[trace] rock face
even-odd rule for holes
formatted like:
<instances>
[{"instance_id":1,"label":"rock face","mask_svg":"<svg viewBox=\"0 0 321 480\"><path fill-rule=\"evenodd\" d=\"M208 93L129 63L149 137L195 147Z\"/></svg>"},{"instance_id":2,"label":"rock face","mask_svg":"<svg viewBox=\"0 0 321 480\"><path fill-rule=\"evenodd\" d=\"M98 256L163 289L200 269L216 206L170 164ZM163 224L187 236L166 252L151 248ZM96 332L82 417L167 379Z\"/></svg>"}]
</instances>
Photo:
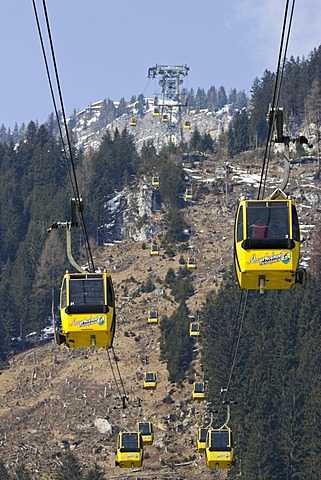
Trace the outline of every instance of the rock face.
<instances>
[{"instance_id":1,"label":"rock face","mask_svg":"<svg viewBox=\"0 0 321 480\"><path fill-rule=\"evenodd\" d=\"M85 109L77 113L69 119L69 125L72 131L72 136L76 146L83 151L98 148L101 141L107 130L112 132L117 128L120 132L127 128L134 137L138 152L142 147L144 142L153 141L155 147L158 151L171 142L178 145L183 140L187 143L193 131L196 127L201 134L209 133L214 140L223 132L227 130L234 114L236 110L230 105L226 105L221 109L214 112L207 109L202 109L198 111L189 111L189 119L191 123L191 130L185 131L179 123L177 118L174 115L172 125L162 123L159 118L153 118L153 109L146 98L145 107L141 110L135 126L131 128L132 111L136 109L134 105L128 105L127 112L116 119L112 120L104 114L104 101L94 103Z\"/></svg>"},{"instance_id":2,"label":"rock face","mask_svg":"<svg viewBox=\"0 0 321 480\"><path fill-rule=\"evenodd\" d=\"M117 192L111 199L106 202L105 209L105 218L104 222L99 228L99 233L100 243L105 245L121 241L128 238L138 241L148 240L160 231L162 226L161 224L154 224L153 215L161 209L159 193L150 185L150 181L144 179L139 180L137 185L127 188L121 192Z\"/></svg>"}]
</instances>

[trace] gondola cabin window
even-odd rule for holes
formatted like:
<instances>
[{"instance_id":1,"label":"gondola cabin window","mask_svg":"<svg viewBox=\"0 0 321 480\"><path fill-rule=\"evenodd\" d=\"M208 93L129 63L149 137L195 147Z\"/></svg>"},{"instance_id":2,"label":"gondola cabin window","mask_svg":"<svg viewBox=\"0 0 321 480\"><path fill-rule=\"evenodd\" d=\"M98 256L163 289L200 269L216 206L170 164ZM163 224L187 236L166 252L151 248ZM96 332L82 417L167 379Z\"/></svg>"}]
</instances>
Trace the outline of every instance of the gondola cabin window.
<instances>
[{"instance_id":1,"label":"gondola cabin window","mask_svg":"<svg viewBox=\"0 0 321 480\"><path fill-rule=\"evenodd\" d=\"M152 431L150 423L146 422L142 422L140 423L139 424L139 430L142 435L149 435L151 432Z\"/></svg>"},{"instance_id":2,"label":"gondola cabin window","mask_svg":"<svg viewBox=\"0 0 321 480\"><path fill-rule=\"evenodd\" d=\"M104 287L102 278L98 278L82 279L76 278L78 279L70 279L70 305L103 305L104 301Z\"/></svg>"},{"instance_id":3,"label":"gondola cabin window","mask_svg":"<svg viewBox=\"0 0 321 480\"><path fill-rule=\"evenodd\" d=\"M228 431L212 431L211 433L210 431L211 439L209 450L212 451L229 451L231 450L231 446L229 443L229 435Z\"/></svg>"},{"instance_id":4,"label":"gondola cabin window","mask_svg":"<svg viewBox=\"0 0 321 480\"><path fill-rule=\"evenodd\" d=\"M300 242L300 234L299 223L296 209L294 205L292 205L291 213L292 217L292 237L294 241Z\"/></svg>"},{"instance_id":5,"label":"gondola cabin window","mask_svg":"<svg viewBox=\"0 0 321 480\"><path fill-rule=\"evenodd\" d=\"M120 448L121 453L122 452L139 452L140 450L139 437L140 433L127 433L122 435L122 440Z\"/></svg>"},{"instance_id":6,"label":"gondola cabin window","mask_svg":"<svg viewBox=\"0 0 321 480\"><path fill-rule=\"evenodd\" d=\"M288 213L288 202L279 202L275 201L271 202L248 202L247 207L247 217L246 221L247 225L247 238L259 239L272 238L290 238L290 233Z\"/></svg>"},{"instance_id":7,"label":"gondola cabin window","mask_svg":"<svg viewBox=\"0 0 321 480\"><path fill-rule=\"evenodd\" d=\"M238 242L243 240L243 206L241 206L240 209L238 218L237 229L237 242Z\"/></svg>"},{"instance_id":8,"label":"gondola cabin window","mask_svg":"<svg viewBox=\"0 0 321 480\"><path fill-rule=\"evenodd\" d=\"M66 285L66 279L64 279L63 282L61 289L61 308L65 308L67 305Z\"/></svg>"},{"instance_id":9,"label":"gondola cabin window","mask_svg":"<svg viewBox=\"0 0 321 480\"><path fill-rule=\"evenodd\" d=\"M204 391L204 385L205 384L201 383L196 382L195 384L194 391L197 393L203 393Z\"/></svg>"}]
</instances>

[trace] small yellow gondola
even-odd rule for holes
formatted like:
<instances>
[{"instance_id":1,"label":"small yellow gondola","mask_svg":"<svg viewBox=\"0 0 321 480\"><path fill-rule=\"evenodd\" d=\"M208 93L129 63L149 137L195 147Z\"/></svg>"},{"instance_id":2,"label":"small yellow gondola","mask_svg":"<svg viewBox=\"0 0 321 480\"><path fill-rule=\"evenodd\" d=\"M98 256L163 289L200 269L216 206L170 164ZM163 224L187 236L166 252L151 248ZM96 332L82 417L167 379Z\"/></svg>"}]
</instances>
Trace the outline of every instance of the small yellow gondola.
<instances>
[{"instance_id":1,"label":"small yellow gondola","mask_svg":"<svg viewBox=\"0 0 321 480\"><path fill-rule=\"evenodd\" d=\"M160 111L159 107L154 107L153 112L153 117L158 118L160 117Z\"/></svg>"},{"instance_id":2,"label":"small yellow gondola","mask_svg":"<svg viewBox=\"0 0 321 480\"><path fill-rule=\"evenodd\" d=\"M116 318L114 294L112 282L110 275L105 272L103 273L66 273L63 278L61 288L60 303L61 329L56 334L56 340L58 344L64 343L70 348L111 347L113 342Z\"/></svg>"},{"instance_id":3,"label":"small yellow gondola","mask_svg":"<svg viewBox=\"0 0 321 480\"><path fill-rule=\"evenodd\" d=\"M157 383L157 374L154 372L145 372L144 375L143 384L143 388L146 389L156 389Z\"/></svg>"},{"instance_id":4,"label":"small yellow gondola","mask_svg":"<svg viewBox=\"0 0 321 480\"><path fill-rule=\"evenodd\" d=\"M200 327L199 322L191 322L190 325L189 329L189 333L190 337L196 337L200 336Z\"/></svg>"},{"instance_id":5,"label":"small yellow gondola","mask_svg":"<svg viewBox=\"0 0 321 480\"><path fill-rule=\"evenodd\" d=\"M188 121L185 121L183 125L183 129L187 131L191 130L191 122L187 120Z\"/></svg>"},{"instance_id":6,"label":"small yellow gondola","mask_svg":"<svg viewBox=\"0 0 321 480\"><path fill-rule=\"evenodd\" d=\"M203 453L205 451L206 445L206 441L208 428L198 428L197 439L197 448L199 453Z\"/></svg>"},{"instance_id":7,"label":"small yellow gondola","mask_svg":"<svg viewBox=\"0 0 321 480\"><path fill-rule=\"evenodd\" d=\"M196 400L203 400L205 397L205 389L204 382L194 382L193 385L192 398Z\"/></svg>"},{"instance_id":8,"label":"small yellow gondola","mask_svg":"<svg viewBox=\"0 0 321 480\"><path fill-rule=\"evenodd\" d=\"M162 123L164 123L169 121L169 115L167 114L163 114L162 119Z\"/></svg>"},{"instance_id":9,"label":"small yellow gondola","mask_svg":"<svg viewBox=\"0 0 321 480\"><path fill-rule=\"evenodd\" d=\"M157 176L153 176L151 181L151 185L154 187L159 187L159 177Z\"/></svg>"},{"instance_id":10,"label":"small yellow gondola","mask_svg":"<svg viewBox=\"0 0 321 480\"><path fill-rule=\"evenodd\" d=\"M141 433L143 445L147 444L148 445L152 445L153 443L153 427L151 422L138 422L137 427L139 432Z\"/></svg>"},{"instance_id":11,"label":"small yellow gondola","mask_svg":"<svg viewBox=\"0 0 321 480\"><path fill-rule=\"evenodd\" d=\"M268 200L241 200L238 206L235 223L234 255L235 259L235 268L238 281L241 288L251 290L259 289L262 294L265 289L293 289L296 283L304 283L306 274L304 269L299 269L300 241L299 223L294 201L290 199L280 190L276 190Z\"/></svg>"},{"instance_id":12,"label":"small yellow gondola","mask_svg":"<svg viewBox=\"0 0 321 480\"><path fill-rule=\"evenodd\" d=\"M187 264L186 265L188 269L196 269L196 258L194 257L189 257L187 261Z\"/></svg>"},{"instance_id":13,"label":"small yellow gondola","mask_svg":"<svg viewBox=\"0 0 321 480\"><path fill-rule=\"evenodd\" d=\"M184 197L186 201L188 200L192 200L193 198L193 193L192 188L187 188L185 192L185 196Z\"/></svg>"},{"instance_id":14,"label":"small yellow gondola","mask_svg":"<svg viewBox=\"0 0 321 480\"><path fill-rule=\"evenodd\" d=\"M152 243L150 246L150 255L159 255L159 249L158 244Z\"/></svg>"},{"instance_id":15,"label":"small yellow gondola","mask_svg":"<svg viewBox=\"0 0 321 480\"><path fill-rule=\"evenodd\" d=\"M143 451L142 444L143 444L140 432L120 432L118 436L117 447L117 457L116 466L128 468L141 468L143 461Z\"/></svg>"},{"instance_id":16,"label":"small yellow gondola","mask_svg":"<svg viewBox=\"0 0 321 480\"><path fill-rule=\"evenodd\" d=\"M148 323L158 323L158 311L156 310L150 310L148 313Z\"/></svg>"},{"instance_id":17,"label":"small yellow gondola","mask_svg":"<svg viewBox=\"0 0 321 480\"><path fill-rule=\"evenodd\" d=\"M207 467L212 469L217 468L231 468L233 464L234 450L233 446L232 431L230 428L224 428L220 429L209 429L207 433L206 446L206 461Z\"/></svg>"},{"instance_id":18,"label":"small yellow gondola","mask_svg":"<svg viewBox=\"0 0 321 480\"><path fill-rule=\"evenodd\" d=\"M136 127L137 125L137 120L135 118L131 118L130 122L130 126L132 127Z\"/></svg>"}]
</instances>

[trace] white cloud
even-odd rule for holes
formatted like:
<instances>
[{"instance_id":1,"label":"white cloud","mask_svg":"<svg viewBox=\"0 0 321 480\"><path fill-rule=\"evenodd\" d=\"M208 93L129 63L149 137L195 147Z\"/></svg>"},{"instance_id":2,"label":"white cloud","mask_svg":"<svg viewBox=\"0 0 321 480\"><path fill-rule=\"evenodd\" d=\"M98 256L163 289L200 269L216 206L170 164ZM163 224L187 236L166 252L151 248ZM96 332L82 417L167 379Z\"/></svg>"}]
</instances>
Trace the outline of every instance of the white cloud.
<instances>
[{"instance_id":1,"label":"white cloud","mask_svg":"<svg viewBox=\"0 0 321 480\"><path fill-rule=\"evenodd\" d=\"M236 0L234 9L235 21L238 25L242 24L242 30L247 27L247 34L250 47L248 54L257 62L272 70L276 69L281 39L286 2L279 0L262 0L258 2L257 0ZM321 12L319 0L304 0L304 2L296 2L294 9L289 43L287 53L288 58L292 55L301 57L303 56L307 57L310 51L321 44L320 23L321 25ZM290 11L293 3L289 1L288 20L290 17Z\"/></svg>"}]
</instances>

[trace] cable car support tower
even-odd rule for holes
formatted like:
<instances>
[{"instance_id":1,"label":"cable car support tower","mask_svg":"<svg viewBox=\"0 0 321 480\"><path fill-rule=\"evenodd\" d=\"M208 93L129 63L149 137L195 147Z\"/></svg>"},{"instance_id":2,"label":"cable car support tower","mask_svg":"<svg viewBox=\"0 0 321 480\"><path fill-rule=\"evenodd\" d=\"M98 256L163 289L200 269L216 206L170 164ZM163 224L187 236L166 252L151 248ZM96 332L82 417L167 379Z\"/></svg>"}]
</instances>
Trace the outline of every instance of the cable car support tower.
<instances>
[{"instance_id":1,"label":"cable car support tower","mask_svg":"<svg viewBox=\"0 0 321 480\"><path fill-rule=\"evenodd\" d=\"M186 65L157 65L156 65L148 69L148 78L153 78L160 77L158 82L161 87L162 95L162 99L159 105L162 121L163 123L167 123L167 126L171 144L175 138L180 141L182 140L182 108L187 107L187 97L186 93L181 93L180 87L183 82L183 77L187 76L190 68ZM155 100L155 106L158 106L158 98L156 95Z\"/></svg>"}]
</instances>

